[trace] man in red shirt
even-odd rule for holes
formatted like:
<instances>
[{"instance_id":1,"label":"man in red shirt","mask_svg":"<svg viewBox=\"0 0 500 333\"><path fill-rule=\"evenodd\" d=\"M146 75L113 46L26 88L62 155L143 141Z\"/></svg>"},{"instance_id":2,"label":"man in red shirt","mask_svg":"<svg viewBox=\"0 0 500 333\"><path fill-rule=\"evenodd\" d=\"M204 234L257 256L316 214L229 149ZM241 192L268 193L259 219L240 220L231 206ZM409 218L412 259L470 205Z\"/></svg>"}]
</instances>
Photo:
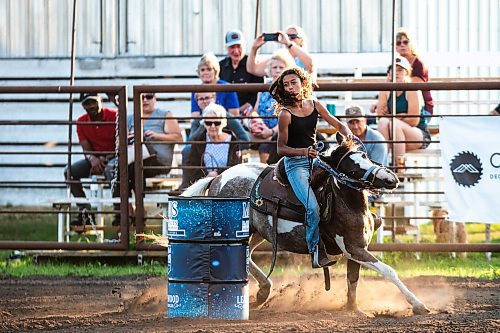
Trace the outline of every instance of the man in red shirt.
<instances>
[{"instance_id":1,"label":"man in red shirt","mask_svg":"<svg viewBox=\"0 0 500 333\"><path fill-rule=\"evenodd\" d=\"M69 173L67 166L64 172L66 180L70 171L70 180L79 182L70 184L70 189L73 196L77 198L86 198L80 179L87 178L93 175L103 175L105 169L112 169L114 166L115 147L116 139L115 123L117 115L116 110L103 107L101 97L97 94L81 94L81 103L86 112L76 120L80 123L109 122L109 124L78 124L76 127L80 145L85 153L85 159L80 160L72 164ZM83 225L84 215L80 213L77 220L71 222L72 225ZM83 211L85 209L90 210L90 204L78 204L79 211Z\"/></svg>"}]
</instances>

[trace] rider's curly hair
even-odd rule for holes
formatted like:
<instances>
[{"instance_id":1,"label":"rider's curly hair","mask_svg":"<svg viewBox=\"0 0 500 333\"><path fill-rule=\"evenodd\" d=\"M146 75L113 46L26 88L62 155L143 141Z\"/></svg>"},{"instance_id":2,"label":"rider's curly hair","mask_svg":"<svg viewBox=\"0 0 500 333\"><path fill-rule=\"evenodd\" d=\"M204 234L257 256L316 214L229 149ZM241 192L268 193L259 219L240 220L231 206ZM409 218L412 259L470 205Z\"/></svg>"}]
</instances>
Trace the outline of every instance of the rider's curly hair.
<instances>
[{"instance_id":1,"label":"rider's curly hair","mask_svg":"<svg viewBox=\"0 0 500 333\"><path fill-rule=\"evenodd\" d=\"M274 103L275 107L274 115L278 115L282 108L286 106L291 106L295 104L300 100L307 99L311 97L313 92L313 87L310 75L300 68L298 67L294 67L284 71L276 81L270 86L269 92L276 102ZM283 84L284 77L291 74L294 74L298 76L301 82L302 86L302 90L299 99L285 91Z\"/></svg>"}]
</instances>

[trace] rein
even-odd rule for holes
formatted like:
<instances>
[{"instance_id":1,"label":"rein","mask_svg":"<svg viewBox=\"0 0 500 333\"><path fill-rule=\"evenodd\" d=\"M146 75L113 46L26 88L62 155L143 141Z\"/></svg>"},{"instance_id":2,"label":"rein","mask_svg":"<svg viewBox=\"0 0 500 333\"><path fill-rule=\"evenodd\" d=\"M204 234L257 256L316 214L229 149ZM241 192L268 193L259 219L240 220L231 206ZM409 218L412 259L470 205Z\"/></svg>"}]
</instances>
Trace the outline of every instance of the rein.
<instances>
[{"instance_id":1,"label":"rein","mask_svg":"<svg viewBox=\"0 0 500 333\"><path fill-rule=\"evenodd\" d=\"M357 191L368 190L374 193L380 193L382 189L374 188L373 182L375 178L377 173L385 167L378 165L374 165L368 169L360 180L354 179L342 173L337 170L339 167L343 159L351 153L350 151L344 154L335 168L333 168L319 158L315 158L313 162L314 167L318 167L323 169L336 179L337 181L346 186ZM369 180L370 175L372 175L372 181Z\"/></svg>"}]
</instances>

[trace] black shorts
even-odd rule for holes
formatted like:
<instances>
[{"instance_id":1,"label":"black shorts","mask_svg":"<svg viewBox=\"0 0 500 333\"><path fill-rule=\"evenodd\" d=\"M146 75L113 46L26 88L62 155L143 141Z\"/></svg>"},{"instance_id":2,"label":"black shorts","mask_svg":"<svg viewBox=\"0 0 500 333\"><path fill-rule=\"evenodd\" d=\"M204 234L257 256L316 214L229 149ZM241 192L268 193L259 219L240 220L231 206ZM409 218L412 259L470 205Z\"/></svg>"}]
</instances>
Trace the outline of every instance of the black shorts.
<instances>
[{"instance_id":1,"label":"black shorts","mask_svg":"<svg viewBox=\"0 0 500 333\"><path fill-rule=\"evenodd\" d=\"M418 128L422 131L423 137L423 142L421 147L420 148L420 149L424 149L426 148L430 145L431 141L431 137L430 133L426 127L426 129Z\"/></svg>"}]
</instances>

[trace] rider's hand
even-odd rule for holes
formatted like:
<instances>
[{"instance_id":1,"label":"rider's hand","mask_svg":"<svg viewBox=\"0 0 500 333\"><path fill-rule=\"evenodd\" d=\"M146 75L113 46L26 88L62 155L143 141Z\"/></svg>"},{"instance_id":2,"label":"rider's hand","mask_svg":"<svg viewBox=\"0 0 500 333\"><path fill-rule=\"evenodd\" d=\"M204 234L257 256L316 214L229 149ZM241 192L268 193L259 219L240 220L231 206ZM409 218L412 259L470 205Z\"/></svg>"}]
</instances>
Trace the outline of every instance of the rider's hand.
<instances>
[{"instance_id":1,"label":"rider's hand","mask_svg":"<svg viewBox=\"0 0 500 333\"><path fill-rule=\"evenodd\" d=\"M318 155L319 152L315 149L311 147L307 148L307 157L314 158Z\"/></svg>"},{"instance_id":2,"label":"rider's hand","mask_svg":"<svg viewBox=\"0 0 500 333\"><path fill-rule=\"evenodd\" d=\"M355 137L351 131L346 125L342 124L343 126L339 129L340 133L344 135L346 138L350 138L353 139Z\"/></svg>"}]
</instances>

